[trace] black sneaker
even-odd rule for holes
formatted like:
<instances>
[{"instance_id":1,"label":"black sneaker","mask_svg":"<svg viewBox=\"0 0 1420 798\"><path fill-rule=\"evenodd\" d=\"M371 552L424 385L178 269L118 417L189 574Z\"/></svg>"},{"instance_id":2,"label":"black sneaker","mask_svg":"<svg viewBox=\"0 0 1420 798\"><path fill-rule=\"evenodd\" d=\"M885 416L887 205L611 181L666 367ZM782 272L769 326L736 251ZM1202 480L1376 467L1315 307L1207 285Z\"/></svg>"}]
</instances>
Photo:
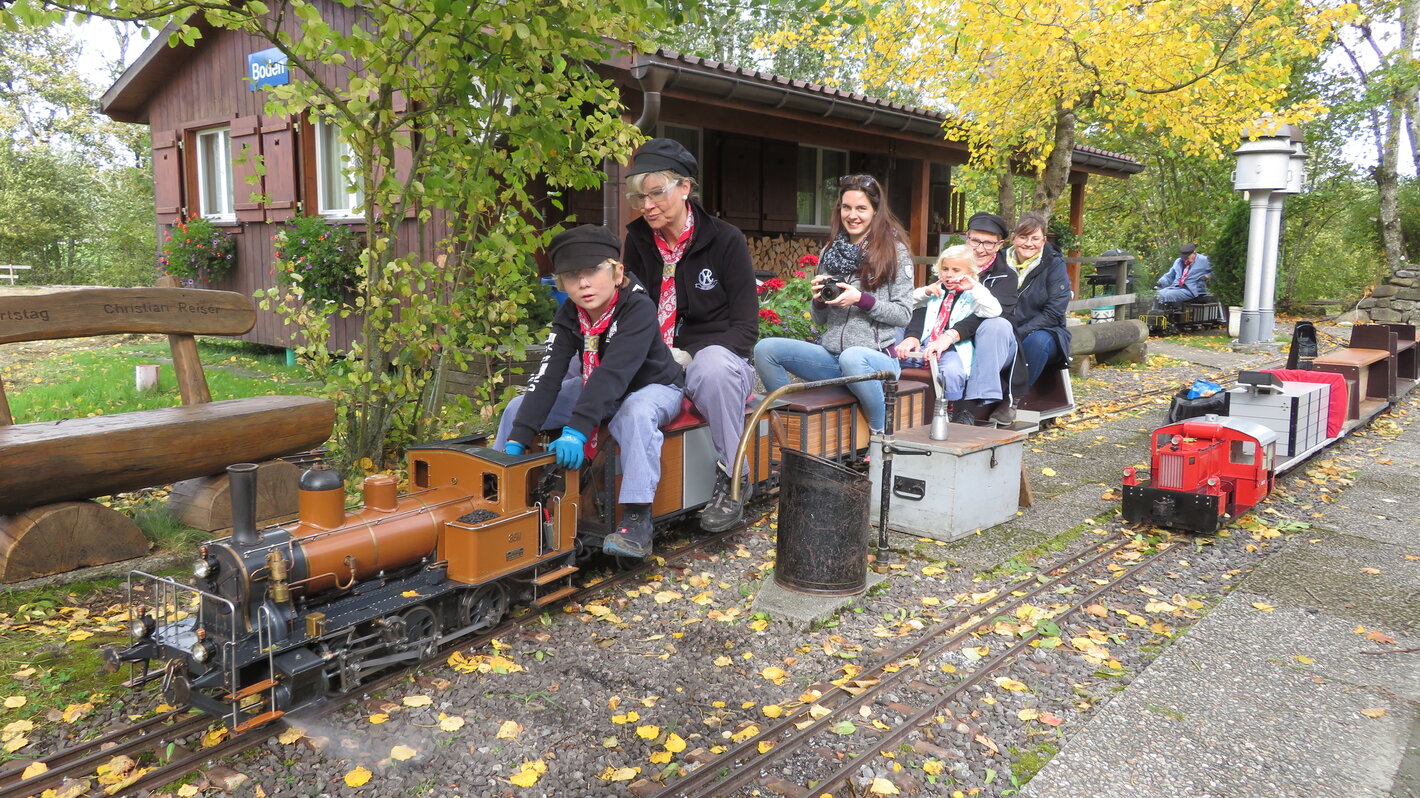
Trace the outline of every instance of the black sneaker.
<instances>
[{"instance_id":1,"label":"black sneaker","mask_svg":"<svg viewBox=\"0 0 1420 798\"><path fill-rule=\"evenodd\" d=\"M622 520L615 532L603 539L603 552L609 555L643 559L651 554L653 546L653 527L649 511L629 508L624 511Z\"/></svg>"},{"instance_id":2,"label":"black sneaker","mask_svg":"<svg viewBox=\"0 0 1420 798\"><path fill-rule=\"evenodd\" d=\"M740 487L740 499L737 503L731 497L731 483L724 469L717 467L716 483L710 499L700 514L700 525L703 530L709 532L723 532L736 526L742 521L744 505L749 500L752 490L752 486L747 477L742 477Z\"/></svg>"},{"instance_id":3,"label":"black sneaker","mask_svg":"<svg viewBox=\"0 0 1420 798\"><path fill-rule=\"evenodd\" d=\"M989 417L989 421L1002 428L1009 427L1014 423L1016 416L1016 412L1009 402L1003 400L998 402Z\"/></svg>"},{"instance_id":4,"label":"black sneaker","mask_svg":"<svg viewBox=\"0 0 1420 798\"><path fill-rule=\"evenodd\" d=\"M965 400L955 402L955 408L949 418L951 423L970 426L974 426L977 424L974 410L976 406L976 401Z\"/></svg>"}]
</instances>

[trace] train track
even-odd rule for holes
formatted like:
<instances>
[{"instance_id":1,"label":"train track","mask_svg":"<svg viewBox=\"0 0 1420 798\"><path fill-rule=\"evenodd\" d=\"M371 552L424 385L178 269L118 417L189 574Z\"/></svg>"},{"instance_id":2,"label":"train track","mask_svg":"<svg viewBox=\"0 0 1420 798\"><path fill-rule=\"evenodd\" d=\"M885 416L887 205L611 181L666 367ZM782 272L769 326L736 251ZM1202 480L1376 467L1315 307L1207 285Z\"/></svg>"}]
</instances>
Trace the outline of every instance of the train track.
<instances>
[{"instance_id":1,"label":"train track","mask_svg":"<svg viewBox=\"0 0 1420 798\"><path fill-rule=\"evenodd\" d=\"M48 768L44 773L22 780L27 765L0 769L0 798L20 798L40 795L45 789L57 789L66 781L89 780L94 788L84 795L104 795L103 787L94 783L96 767L122 755L138 762L140 767L151 767L121 789L125 795L156 789L197 770L204 764L254 747L288 724L282 721L238 735L229 735L213 746L191 748L191 740L211 727L212 717L178 708L115 730L38 760ZM361 692L375 692L394 685L416 668L434 662L461 648L476 648L527 625L540 622L541 613L530 612L507 620L487 632L448 642L432 657L414 666L393 671L360 686ZM741 525L721 533L698 535L685 545L656 556L668 565L725 542L768 516L770 504L758 500L756 514ZM663 566L649 557L638 565L598 580L565 597L558 605L588 600L613 587L637 580ZM333 699L325 709L341 703Z\"/></svg>"},{"instance_id":2,"label":"train track","mask_svg":"<svg viewBox=\"0 0 1420 798\"><path fill-rule=\"evenodd\" d=\"M798 707L710 761L706 761L657 794L656 798L706 798L733 795L747 789L770 789L790 771L814 795L835 794L881 752L894 749L961 699L970 688L1009 665L1021 651L1046 636L1038 629L1021 636L1008 647L978 662L974 670L946 674L934 661L960 649L997 619L1010 616L1034 598L1073 584L1082 596L1047 620L1058 626L1107 593L1153 565L1173 547L1167 542L1139 561L1110 574L1107 583L1099 587L1092 580L1134 541L1125 533L1117 533L1112 539L1080 549L1039 572L1049 576L1044 581L1032 575L1000 589L993 598L933 627L909 643L880 657L877 665L853 676L853 691L826 683L809 688L822 694L811 705ZM846 756L827 760L812 752L839 747L845 738L833 730L870 716L876 719L895 718L895 725L865 729L874 739Z\"/></svg>"}]
</instances>

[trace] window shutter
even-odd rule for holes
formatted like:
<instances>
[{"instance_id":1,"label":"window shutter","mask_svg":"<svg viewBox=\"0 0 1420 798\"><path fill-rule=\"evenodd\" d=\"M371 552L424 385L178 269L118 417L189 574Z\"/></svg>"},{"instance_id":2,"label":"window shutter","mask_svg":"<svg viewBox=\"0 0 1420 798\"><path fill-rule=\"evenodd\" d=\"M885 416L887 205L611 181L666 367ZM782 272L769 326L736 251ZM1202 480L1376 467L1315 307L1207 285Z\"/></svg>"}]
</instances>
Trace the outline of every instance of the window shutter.
<instances>
[{"instance_id":1,"label":"window shutter","mask_svg":"<svg viewBox=\"0 0 1420 798\"><path fill-rule=\"evenodd\" d=\"M793 233L797 222L797 184L798 146L795 142L762 139L762 157L763 171L761 183L763 219L761 230L767 233Z\"/></svg>"},{"instance_id":2,"label":"window shutter","mask_svg":"<svg viewBox=\"0 0 1420 798\"><path fill-rule=\"evenodd\" d=\"M300 196L299 187L299 160L296 149L295 129L290 119L274 117L262 117L260 130L261 148L266 170L264 184L267 200L265 207L265 219L269 222L285 221L296 215Z\"/></svg>"},{"instance_id":3,"label":"window shutter","mask_svg":"<svg viewBox=\"0 0 1420 798\"><path fill-rule=\"evenodd\" d=\"M758 139L744 136L725 136L721 145L720 156L721 218L745 231L759 231L762 221L760 182L761 164Z\"/></svg>"},{"instance_id":4,"label":"window shutter","mask_svg":"<svg viewBox=\"0 0 1420 798\"><path fill-rule=\"evenodd\" d=\"M257 170L255 160L261 153L261 129L258 116L235 118L231 124L231 151L233 162L233 193L235 217L242 222L262 222L265 215L259 198L252 198L253 194L261 194L264 190L264 181Z\"/></svg>"},{"instance_id":5,"label":"window shutter","mask_svg":"<svg viewBox=\"0 0 1420 798\"><path fill-rule=\"evenodd\" d=\"M152 134L154 187L157 222L164 224L173 224L181 219L183 190L182 179L182 160L178 137L174 131L163 131Z\"/></svg>"}]
</instances>

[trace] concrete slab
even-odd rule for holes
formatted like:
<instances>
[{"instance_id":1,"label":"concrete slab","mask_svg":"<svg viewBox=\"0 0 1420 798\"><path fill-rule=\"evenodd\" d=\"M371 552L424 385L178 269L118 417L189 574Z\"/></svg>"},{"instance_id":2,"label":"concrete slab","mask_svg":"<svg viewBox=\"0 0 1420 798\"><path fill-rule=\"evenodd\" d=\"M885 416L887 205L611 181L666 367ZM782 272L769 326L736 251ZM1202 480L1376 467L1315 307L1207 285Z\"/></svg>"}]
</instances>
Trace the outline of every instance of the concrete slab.
<instances>
[{"instance_id":1,"label":"concrete slab","mask_svg":"<svg viewBox=\"0 0 1420 798\"><path fill-rule=\"evenodd\" d=\"M1420 561L1407 560L1404 554L1420 552L1420 544L1408 548L1349 534L1323 532L1308 533L1309 539L1321 542L1294 546L1282 554L1265 560L1246 582L1246 589L1269 596L1274 603L1323 608L1332 615L1394 634L1398 632L1420 633Z\"/></svg>"},{"instance_id":2,"label":"concrete slab","mask_svg":"<svg viewBox=\"0 0 1420 798\"><path fill-rule=\"evenodd\" d=\"M1321 798L1388 795L1417 718L1416 699L1420 697L1420 667L1397 668L1388 658L1361 654L1376 645L1354 633L1354 620L1281 604L1281 599L1238 590L1102 710L1021 792L1029 798L1076 798L1080 796ZM1255 600L1279 602L1276 612L1260 612L1250 605ZM1370 708L1386 708L1385 716L1373 719L1359 713ZM1409 638L1400 647L1415 646ZM1313 661L1304 665L1298 654Z\"/></svg>"},{"instance_id":3,"label":"concrete slab","mask_svg":"<svg viewBox=\"0 0 1420 798\"><path fill-rule=\"evenodd\" d=\"M825 596L800 593L789 590L779 585L771 576L764 580L752 604L750 613L765 612L776 621L786 623L796 630L805 630L817 623L832 619L834 615L863 597L867 590L884 581L888 577L870 570L867 574L865 592L848 596Z\"/></svg>"},{"instance_id":4,"label":"concrete slab","mask_svg":"<svg viewBox=\"0 0 1420 798\"><path fill-rule=\"evenodd\" d=\"M1099 498L1107 488L1098 485L1088 484L1070 490L1032 508L1023 509L1014 521L958 540L941 549L943 554L961 567L973 570L986 570L1089 521L1097 515L1117 508L1117 502Z\"/></svg>"}]
</instances>

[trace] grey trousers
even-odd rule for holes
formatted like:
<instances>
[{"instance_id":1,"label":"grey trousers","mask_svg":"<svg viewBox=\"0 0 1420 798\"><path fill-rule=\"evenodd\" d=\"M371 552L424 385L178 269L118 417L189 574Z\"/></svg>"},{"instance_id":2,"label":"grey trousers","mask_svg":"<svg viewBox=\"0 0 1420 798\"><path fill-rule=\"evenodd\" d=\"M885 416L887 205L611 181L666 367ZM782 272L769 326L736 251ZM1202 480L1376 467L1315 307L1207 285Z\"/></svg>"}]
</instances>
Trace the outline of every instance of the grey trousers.
<instances>
[{"instance_id":1,"label":"grey trousers","mask_svg":"<svg viewBox=\"0 0 1420 798\"><path fill-rule=\"evenodd\" d=\"M697 352L686 371L686 395L707 421L719 461L727 471L737 449L744 425L746 403L754 388L755 372L749 361L723 346L711 345ZM748 462L741 472L748 473Z\"/></svg>"},{"instance_id":2,"label":"grey trousers","mask_svg":"<svg viewBox=\"0 0 1420 798\"><path fill-rule=\"evenodd\" d=\"M1009 372L1016 359L1017 342L1012 323L1003 318L997 317L982 320L973 337L973 361L970 374L965 383L964 398L968 400L996 401L1003 398L1002 383L1002 372ZM1011 384L1008 378L1006 384Z\"/></svg>"}]
</instances>

